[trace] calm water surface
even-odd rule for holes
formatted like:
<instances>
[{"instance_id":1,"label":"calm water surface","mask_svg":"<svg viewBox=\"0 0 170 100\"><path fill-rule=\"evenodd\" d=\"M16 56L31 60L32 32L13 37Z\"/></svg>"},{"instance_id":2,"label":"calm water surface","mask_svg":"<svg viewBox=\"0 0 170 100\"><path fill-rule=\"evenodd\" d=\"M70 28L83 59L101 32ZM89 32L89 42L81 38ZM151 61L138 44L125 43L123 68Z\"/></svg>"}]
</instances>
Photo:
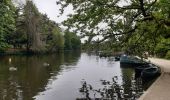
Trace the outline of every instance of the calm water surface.
<instances>
[{"instance_id":1,"label":"calm water surface","mask_svg":"<svg viewBox=\"0 0 170 100\"><path fill-rule=\"evenodd\" d=\"M84 82L86 82L90 89L87 91L89 92L88 96L92 98L100 98L102 97L99 92L94 91L100 90L107 87L107 84L104 84L102 80L106 80L112 82L114 76L117 80L116 81L119 86L121 86L122 90L124 94L128 94L129 92L133 92L133 87L138 89L140 93L143 91L143 87L134 80L133 81L134 75L134 70L130 68L121 68L119 62L115 62L113 58L99 58L98 56L91 54L76 52L69 52L65 53L55 54L50 55L28 56L1 56L0 59L0 100L74 100L87 97L87 93L80 92L80 88L81 88ZM16 67L18 71L9 71L9 67ZM44 63L49 63L51 66L44 66ZM11 57L11 62L8 61ZM133 84L137 84L134 87Z\"/></svg>"}]
</instances>

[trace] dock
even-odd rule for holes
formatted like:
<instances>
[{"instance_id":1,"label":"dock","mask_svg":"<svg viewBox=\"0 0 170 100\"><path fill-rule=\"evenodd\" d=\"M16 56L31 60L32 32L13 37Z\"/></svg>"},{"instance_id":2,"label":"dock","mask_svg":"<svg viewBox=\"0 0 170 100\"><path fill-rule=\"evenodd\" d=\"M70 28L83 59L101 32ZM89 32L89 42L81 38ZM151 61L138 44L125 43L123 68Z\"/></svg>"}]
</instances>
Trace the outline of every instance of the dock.
<instances>
[{"instance_id":1,"label":"dock","mask_svg":"<svg viewBox=\"0 0 170 100\"><path fill-rule=\"evenodd\" d=\"M144 94L138 99L141 100L169 100L170 98L170 60L161 59L157 58L149 58L150 62L160 67L162 72L162 73L157 79L149 88L148 90L144 92Z\"/></svg>"}]
</instances>

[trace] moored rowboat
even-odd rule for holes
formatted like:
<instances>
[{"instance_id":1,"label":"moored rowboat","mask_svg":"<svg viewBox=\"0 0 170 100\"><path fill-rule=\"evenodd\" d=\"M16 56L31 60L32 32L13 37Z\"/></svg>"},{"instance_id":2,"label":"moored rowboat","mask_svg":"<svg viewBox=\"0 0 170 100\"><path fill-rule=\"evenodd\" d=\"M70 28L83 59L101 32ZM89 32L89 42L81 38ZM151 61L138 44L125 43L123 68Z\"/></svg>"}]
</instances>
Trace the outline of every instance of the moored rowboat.
<instances>
[{"instance_id":1,"label":"moored rowboat","mask_svg":"<svg viewBox=\"0 0 170 100\"><path fill-rule=\"evenodd\" d=\"M160 71L158 67L150 67L145 69L144 69L141 74L141 77L146 79L147 78L152 78L156 76L160 75Z\"/></svg>"}]
</instances>

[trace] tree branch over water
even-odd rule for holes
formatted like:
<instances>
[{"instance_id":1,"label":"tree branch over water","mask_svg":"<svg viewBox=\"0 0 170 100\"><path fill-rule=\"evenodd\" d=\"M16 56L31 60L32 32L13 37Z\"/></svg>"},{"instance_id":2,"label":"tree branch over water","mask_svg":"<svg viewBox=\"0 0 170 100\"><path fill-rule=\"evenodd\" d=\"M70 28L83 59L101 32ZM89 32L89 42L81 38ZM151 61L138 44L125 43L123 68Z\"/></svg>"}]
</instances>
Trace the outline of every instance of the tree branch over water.
<instances>
[{"instance_id":1,"label":"tree branch over water","mask_svg":"<svg viewBox=\"0 0 170 100\"><path fill-rule=\"evenodd\" d=\"M123 43L129 41L130 38L144 31L141 30L148 30L144 33L150 35L145 38L152 41L150 37L154 34L153 31L157 29L153 27L151 26L163 24L159 28L158 26L158 30L164 30L165 28L170 26L169 17L170 19L167 9L170 5L168 0L137 0L130 0L126 1L122 0L73 0L61 0L63 1L58 1L57 4L62 6L61 9L61 14L63 13L65 8L69 5L73 5L74 14L69 15L69 18L64 22L64 25L69 26L69 28L73 28L76 30L80 30L79 33L82 34L82 37L88 36L90 38L89 41L94 41L93 38L97 36L100 36L104 38L102 38L95 43L98 43L103 42L108 39L117 37L116 38ZM158 38L163 34L159 31L159 36L158 36L154 38ZM148 24L148 27L143 26ZM103 24L104 26L100 25ZM140 38L139 41L141 40Z\"/></svg>"}]
</instances>

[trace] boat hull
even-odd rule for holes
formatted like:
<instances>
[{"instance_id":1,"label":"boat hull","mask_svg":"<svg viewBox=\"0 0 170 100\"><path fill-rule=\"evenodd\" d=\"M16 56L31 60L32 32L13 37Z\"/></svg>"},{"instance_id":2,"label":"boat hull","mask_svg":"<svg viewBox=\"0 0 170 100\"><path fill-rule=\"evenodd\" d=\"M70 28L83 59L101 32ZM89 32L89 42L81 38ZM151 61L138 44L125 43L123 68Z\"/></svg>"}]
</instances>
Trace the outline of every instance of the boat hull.
<instances>
[{"instance_id":1,"label":"boat hull","mask_svg":"<svg viewBox=\"0 0 170 100\"><path fill-rule=\"evenodd\" d=\"M144 62L141 60L135 57L133 57L124 55L120 57L120 63L121 67L127 67L131 66L133 67L136 66L134 67L144 65L147 63L145 62Z\"/></svg>"},{"instance_id":2,"label":"boat hull","mask_svg":"<svg viewBox=\"0 0 170 100\"><path fill-rule=\"evenodd\" d=\"M123 67L135 67L145 65L145 63L130 63L124 62L120 62L120 66Z\"/></svg>"},{"instance_id":3,"label":"boat hull","mask_svg":"<svg viewBox=\"0 0 170 100\"><path fill-rule=\"evenodd\" d=\"M156 77L160 75L160 71L158 67L150 67L152 68L147 68L142 71L141 76L143 79L148 79Z\"/></svg>"},{"instance_id":4,"label":"boat hull","mask_svg":"<svg viewBox=\"0 0 170 100\"><path fill-rule=\"evenodd\" d=\"M143 65L135 67L135 74L140 75L141 75L141 73L144 69L152 67L150 64L145 64L147 65Z\"/></svg>"}]
</instances>

